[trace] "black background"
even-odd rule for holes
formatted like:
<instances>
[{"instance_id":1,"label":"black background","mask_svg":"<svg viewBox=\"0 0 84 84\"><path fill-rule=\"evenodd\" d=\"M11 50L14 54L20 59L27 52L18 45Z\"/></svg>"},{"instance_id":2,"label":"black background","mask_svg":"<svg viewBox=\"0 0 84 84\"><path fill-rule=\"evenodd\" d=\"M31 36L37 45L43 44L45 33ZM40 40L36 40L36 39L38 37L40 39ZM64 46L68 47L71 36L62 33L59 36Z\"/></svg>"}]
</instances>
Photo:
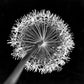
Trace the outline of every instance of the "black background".
<instances>
[{"instance_id":1,"label":"black background","mask_svg":"<svg viewBox=\"0 0 84 84\"><path fill-rule=\"evenodd\" d=\"M38 0L39 1L33 0L4 0L0 1L0 84L4 84L3 83L14 69L17 65L19 62L20 61L15 61L10 54L12 52L12 48L8 45L7 44L7 40L9 39L9 35L11 30L11 28L15 22L15 20L28 13L35 9L39 11L39 10L43 9L50 10L52 14L53 13L59 15L64 21L70 25L71 29L71 30L74 34L75 49L73 51L70 55L71 59L71 61L64 66L62 71L61 72L57 72L55 71L50 74L42 75L38 73L28 72L28 73L24 70L21 75L18 81L18 84L45 84L43 83L52 84L84 84L84 65L83 48L84 40L83 42L84 36L84 17L84 1L82 0L57 0L53 1L53 0L48 1Z\"/></svg>"}]
</instances>

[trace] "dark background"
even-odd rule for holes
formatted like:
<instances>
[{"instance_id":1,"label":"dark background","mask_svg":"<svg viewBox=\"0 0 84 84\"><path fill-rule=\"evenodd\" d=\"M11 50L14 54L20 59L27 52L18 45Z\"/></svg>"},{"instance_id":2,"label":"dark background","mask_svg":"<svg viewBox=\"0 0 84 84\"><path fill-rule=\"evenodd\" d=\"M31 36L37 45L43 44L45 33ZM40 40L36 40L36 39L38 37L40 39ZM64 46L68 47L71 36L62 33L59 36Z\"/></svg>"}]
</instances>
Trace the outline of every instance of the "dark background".
<instances>
[{"instance_id":1,"label":"dark background","mask_svg":"<svg viewBox=\"0 0 84 84\"><path fill-rule=\"evenodd\" d=\"M11 48L8 44L7 46L7 40L9 39L9 35L11 30L11 28L15 22L15 20L28 13L35 9L39 11L39 10L43 9L50 10L52 14L53 13L59 15L65 22L69 24L71 28L71 30L74 34L75 48L71 54L70 53L71 61L64 66L62 71L57 73L56 71L52 72L51 74L41 75L38 73L28 72L28 73L24 70L18 81L18 84L45 84L43 83L52 84L84 84L84 65L83 48L84 40L83 42L84 36L84 1L82 0L57 0L53 1L53 0L48 1L44 0L37 0L39 1L33 0L0 0L0 84L4 84L3 83L14 69L17 65L19 62L19 60L17 61L14 60L11 55L10 55L12 51L12 46Z\"/></svg>"}]
</instances>

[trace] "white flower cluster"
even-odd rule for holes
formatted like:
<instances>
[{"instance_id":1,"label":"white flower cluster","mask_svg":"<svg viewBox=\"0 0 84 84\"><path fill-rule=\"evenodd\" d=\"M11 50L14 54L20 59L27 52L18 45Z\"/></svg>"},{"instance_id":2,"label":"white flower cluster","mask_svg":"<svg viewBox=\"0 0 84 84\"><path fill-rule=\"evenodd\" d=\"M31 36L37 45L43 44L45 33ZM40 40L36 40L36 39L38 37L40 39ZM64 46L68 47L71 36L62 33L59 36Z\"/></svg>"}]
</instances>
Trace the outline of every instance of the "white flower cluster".
<instances>
[{"instance_id":1,"label":"white flower cluster","mask_svg":"<svg viewBox=\"0 0 84 84\"><path fill-rule=\"evenodd\" d=\"M28 60L26 62L25 66L27 70L33 70L37 71L38 69L42 73L52 72L54 70L58 70L58 71L62 69L60 66L61 65L62 67L65 63L65 59L67 61L69 61L70 58L68 56L69 52L73 49L75 44L74 43L72 38L72 34L70 34L70 28L68 28L68 25L64 24L64 21L57 16L53 14L50 13L50 11L40 10L42 11L38 12L36 10L32 12L31 13L26 15L19 20L16 25L18 27L13 27L11 39L8 43L15 47L15 51L11 54L15 57L22 58L24 58L26 55ZM39 47L37 48L33 51L32 52L31 56L27 56L27 53L31 51L36 43L39 43L37 42L42 42L42 44L37 46ZM16 54L19 53L21 54Z\"/></svg>"}]
</instances>

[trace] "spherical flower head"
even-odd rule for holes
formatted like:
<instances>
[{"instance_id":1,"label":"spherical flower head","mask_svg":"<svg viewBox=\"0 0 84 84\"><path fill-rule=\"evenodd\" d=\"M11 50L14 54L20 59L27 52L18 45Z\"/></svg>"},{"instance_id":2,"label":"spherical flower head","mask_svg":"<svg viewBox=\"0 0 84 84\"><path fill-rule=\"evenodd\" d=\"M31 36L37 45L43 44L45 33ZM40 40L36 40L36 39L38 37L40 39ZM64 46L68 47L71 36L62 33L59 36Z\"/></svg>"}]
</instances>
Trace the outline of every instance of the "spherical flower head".
<instances>
[{"instance_id":1,"label":"spherical flower head","mask_svg":"<svg viewBox=\"0 0 84 84\"><path fill-rule=\"evenodd\" d=\"M34 11L29 14L28 14L21 18L19 22L16 23L17 27L13 27L11 39L12 40L8 43L11 43L11 45L16 47L13 53L11 54L15 57L23 59L25 56L27 59L25 66L27 70L33 70L37 71L38 70L44 73L50 72L54 70L61 70L61 67L58 65L62 65L62 67L65 63L64 59L65 60L68 61L70 58L67 56L70 51L74 48L74 43L72 38L72 34L70 34L70 30L68 28L68 24L64 24L64 22L63 20L59 18L59 16L52 14L48 11L42 10L39 12L35 10ZM34 50L33 52L32 50L35 46L35 45L40 42L43 42L37 46L39 47L35 49ZM29 57L27 54L32 51L32 54Z\"/></svg>"}]
</instances>

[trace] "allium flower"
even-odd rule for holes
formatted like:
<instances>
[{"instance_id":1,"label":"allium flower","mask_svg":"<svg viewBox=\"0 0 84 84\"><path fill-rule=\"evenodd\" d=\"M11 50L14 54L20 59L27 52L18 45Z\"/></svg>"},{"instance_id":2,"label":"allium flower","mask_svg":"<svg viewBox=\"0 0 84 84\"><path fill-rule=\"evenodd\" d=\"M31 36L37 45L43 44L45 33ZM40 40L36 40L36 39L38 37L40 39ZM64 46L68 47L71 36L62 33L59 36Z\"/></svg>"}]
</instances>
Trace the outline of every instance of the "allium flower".
<instances>
[{"instance_id":1,"label":"allium flower","mask_svg":"<svg viewBox=\"0 0 84 84\"><path fill-rule=\"evenodd\" d=\"M47 11L43 10L39 12L37 12L36 10L34 11L26 16L25 16L18 21L16 25L18 26L16 28L14 25L12 32L11 40L7 43L12 43L10 44L16 48L12 54L15 58L19 58L24 59L26 56L25 68L28 70L32 70L37 71L38 69L42 73L53 72L51 71L56 70L58 71L62 69L62 67L65 63L65 61L69 61L69 56L68 56L70 51L74 48L74 43L72 39L72 34L70 34L70 30L68 29L68 25L63 23L65 22L62 20L57 16L50 13L50 11ZM30 52L32 51L31 55L28 55L29 51ZM34 46L37 45L37 47Z\"/></svg>"}]
</instances>

